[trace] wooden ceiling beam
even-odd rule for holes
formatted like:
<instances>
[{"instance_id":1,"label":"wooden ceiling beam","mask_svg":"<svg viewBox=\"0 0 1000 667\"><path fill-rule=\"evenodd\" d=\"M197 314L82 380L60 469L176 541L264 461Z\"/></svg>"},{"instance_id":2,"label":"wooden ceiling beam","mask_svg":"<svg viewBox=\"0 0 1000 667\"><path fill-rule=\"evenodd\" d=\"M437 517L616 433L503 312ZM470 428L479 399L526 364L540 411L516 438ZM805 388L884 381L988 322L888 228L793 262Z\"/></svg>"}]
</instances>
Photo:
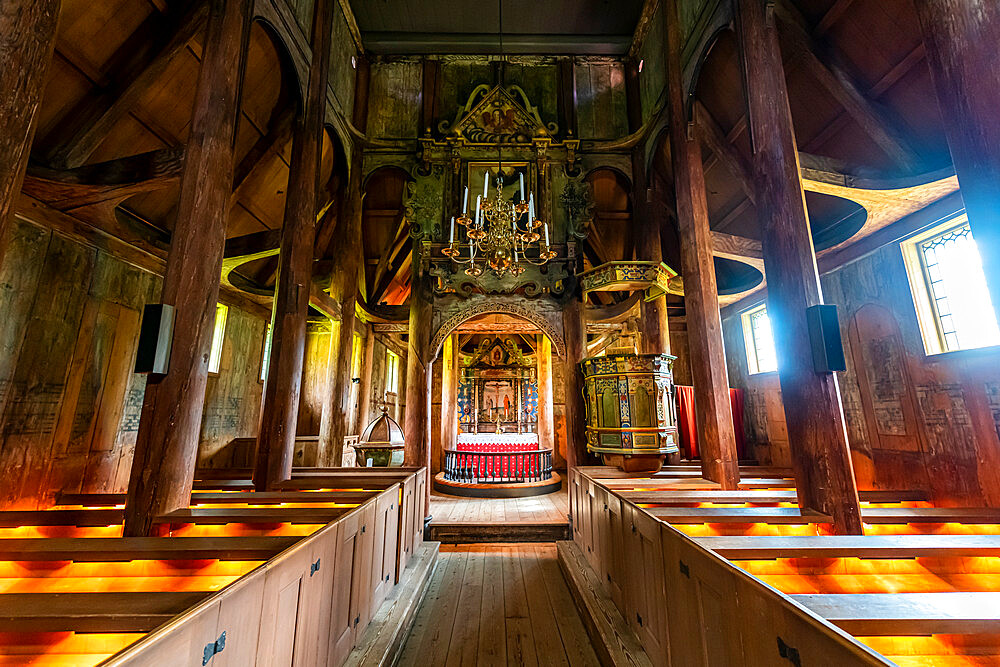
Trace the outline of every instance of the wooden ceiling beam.
<instances>
[{"instance_id":1,"label":"wooden ceiling beam","mask_svg":"<svg viewBox=\"0 0 1000 667\"><path fill-rule=\"evenodd\" d=\"M827 11L817 24L812 33L814 38L821 38L846 12L852 5L855 0L836 0L832 6Z\"/></svg>"},{"instance_id":2,"label":"wooden ceiling beam","mask_svg":"<svg viewBox=\"0 0 1000 667\"><path fill-rule=\"evenodd\" d=\"M65 211L110 201L120 202L136 194L162 189L178 181L183 167L184 148L171 148L157 150L120 159L64 170L51 169L37 165L29 165L23 188L25 192L59 210Z\"/></svg>"},{"instance_id":3,"label":"wooden ceiling beam","mask_svg":"<svg viewBox=\"0 0 1000 667\"><path fill-rule=\"evenodd\" d=\"M297 110L295 104L288 104L274 111L269 120L267 130L255 143L234 169L233 188L233 201L239 199L250 175L263 160L273 152L280 151L291 139Z\"/></svg>"},{"instance_id":4,"label":"wooden ceiling beam","mask_svg":"<svg viewBox=\"0 0 1000 667\"><path fill-rule=\"evenodd\" d=\"M729 142L726 136L710 113L700 101L695 101L694 106L695 123L700 128L702 141L717 158L737 180L744 193L751 201L755 201L755 192L749 166L733 144Z\"/></svg>"},{"instance_id":5,"label":"wooden ceiling beam","mask_svg":"<svg viewBox=\"0 0 1000 667\"><path fill-rule=\"evenodd\" d=\"M372 277L370 295L376 304L384 295L384 291L391 282L391 279L383 285L386 271L400 250L401 241L405 240L406 234L407 221L405 216L400 216L395 233L380 255L378 263ZM396 211L397 216L400 211Z\"/></svg>"},{"instance_id":6,"label":"wooden ceiling beam","mask_svg":"<svg viewBox=\"0 0 1000 667\"><path fill-rule=\"evenodd\" d=\"M166 17L156 12L144 21L111 58L109 68L111 84L84 99L66 114L55 134L53 147L45 157L52 166L66 168L78 167L84 163L119 122L137 105L139 101L156 83L174 60L186 49L187 45L202 29L207 19L208 3L187 0L171 3L171 9Z\"/></svg>"},{"instance_id":7,"label":"wooden ceiling beam","mask_svg":"<svg viewBox=\"0 0 1000 667\"><path fill-rule=\"evenodd\" d=\"M789 1L778 2L778 14L781 19L783 41L815 80L839 103L861 128L866 135L894 162L908 173L916 173L921 167L921 158L898 128L902 124L888 110L878 105L867 96L851 75L830 57L822 53L807 31L800 13Z\"/></svg>"}]
</instances>

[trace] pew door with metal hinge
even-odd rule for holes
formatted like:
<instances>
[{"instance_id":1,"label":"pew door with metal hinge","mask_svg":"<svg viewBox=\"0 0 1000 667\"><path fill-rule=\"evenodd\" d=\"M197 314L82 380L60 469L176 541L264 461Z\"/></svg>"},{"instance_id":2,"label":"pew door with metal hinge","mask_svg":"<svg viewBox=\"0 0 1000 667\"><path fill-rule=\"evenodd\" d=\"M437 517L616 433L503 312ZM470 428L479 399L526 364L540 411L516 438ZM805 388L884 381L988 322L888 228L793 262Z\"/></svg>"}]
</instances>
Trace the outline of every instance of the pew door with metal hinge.
<instances>
[{"instance_id":1,"label":"pew door with metal hinge","mask_svg":"<svg viewBox=\"0 0 1000 667\"><path fill-rule=\"evenodd\" d=\"M672 527L662 523L661 530L663 556L662 565L665 578L667 617L673 664L712 667L743 667L744 663L738 625L738 617L735 572L723 559L684 538ZM762 626L757 632L762 634L766 631Z\"/></svg>"},{"instance_id":2,"label":"pew door with metal hinge","mask_svg":"<svg viewBox=\"0 0 1000 667\"><path fill-rule=\"evenodd\" d=\"M308 546L301 546L268 563L266 569L256 664L271 667L290 667L293 663L298 632L305 630L299 623L299 610L305 587L304 580L308 578L311 551Z\"/></svg>"},{"instance_id":3,"label":"pew door with metal hinge","mask_svg":"<svg viewBox=\"0 0 1000 667\"><path fill-rule=\"evenodd\" d=\"M670 665L666 604L667 592L664 585L660 522L628 503L622 503L623 543L626 579L623 583L624 603L623 613L627 621L637 634L644 649L654 665Z\"/></svg>"},{"instance_id":4,"label":"pew door with metal hinge","mask_svg":"<svg viewBox=\"0 0 1000 667\"><path fill-rule=\"evenodd\" d=\"M400 491L400 501L401 505L398 522L397 533L400 546L397 550L398 558L396 565L395 581L398 582L402 574L413 555L414 536L413 532L414 520L414 506L415 502L414 491L416 483L416 476L411 476L403 482Z\"/></svg>"},{"instance_id":5,"label":"pew door with metal hinge","mask_svg":"<svg viewBox=\"0 0 1000 667\"><path fill-rule=\"evenodd\" d=\"M335 561L333 567L337 574L334 580L331 610L329 618L330 628L329 659L328 664L338 665L344 662L353 647L356 630L355 620L358 607L357 597L359 593L355 568L359 560L361 518L358 512L349 515L339 522Z\"/></svg>"},{"instance_id":6,"label":"pew door with metal hinge","mask_svg":"<svg viewBox=\"0 0 1000 667\"><path fill-rule=\"evenodd\" d=\"M375 514L373 534L373 562L371 570L371 591L370 612L373 617L395 583L396 542L398 523L398 491L396 487L392 487L377 498L375 506Z\"/></svg>"}]
</instances>

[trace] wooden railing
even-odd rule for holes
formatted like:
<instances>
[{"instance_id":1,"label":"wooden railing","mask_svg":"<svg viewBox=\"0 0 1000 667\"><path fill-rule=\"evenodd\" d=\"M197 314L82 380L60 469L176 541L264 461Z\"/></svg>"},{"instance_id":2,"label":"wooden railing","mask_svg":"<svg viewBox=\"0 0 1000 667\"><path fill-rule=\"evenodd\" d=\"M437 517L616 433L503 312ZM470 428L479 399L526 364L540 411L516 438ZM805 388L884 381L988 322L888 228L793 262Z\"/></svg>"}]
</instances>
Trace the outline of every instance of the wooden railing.
<instances>
[{"instance_id":1,"label":"wooden railing","mask_svg":"<svg viewBox=\"0 0 1000 667\"><path fill-rule=\"evenodd\" d=\"M444 474L446 481L475 484L540 482L552 478L552 448L509 452L476 452L445 450Z\"/></svg>"}]
</instances>

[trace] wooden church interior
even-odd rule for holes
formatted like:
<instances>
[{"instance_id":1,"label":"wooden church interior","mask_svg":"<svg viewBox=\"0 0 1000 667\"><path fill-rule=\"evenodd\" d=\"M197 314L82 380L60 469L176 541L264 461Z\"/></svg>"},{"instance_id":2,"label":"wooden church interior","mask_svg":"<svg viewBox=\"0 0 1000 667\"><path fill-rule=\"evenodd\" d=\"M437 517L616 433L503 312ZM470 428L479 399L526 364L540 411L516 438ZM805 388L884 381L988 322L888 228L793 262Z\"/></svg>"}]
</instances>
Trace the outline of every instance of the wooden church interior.
<instances>
[{"instance_id":1,"label":"wooden church interior","mask_svg":"<svg viewBox=\"0 0 1000 667\"><path fill-rule=\"evenodd\" d=\"M0 665L433 665L458 664L1000 666L1000 4L990 0L499 0L0 0Z\"/></svg>"}]
</instances>

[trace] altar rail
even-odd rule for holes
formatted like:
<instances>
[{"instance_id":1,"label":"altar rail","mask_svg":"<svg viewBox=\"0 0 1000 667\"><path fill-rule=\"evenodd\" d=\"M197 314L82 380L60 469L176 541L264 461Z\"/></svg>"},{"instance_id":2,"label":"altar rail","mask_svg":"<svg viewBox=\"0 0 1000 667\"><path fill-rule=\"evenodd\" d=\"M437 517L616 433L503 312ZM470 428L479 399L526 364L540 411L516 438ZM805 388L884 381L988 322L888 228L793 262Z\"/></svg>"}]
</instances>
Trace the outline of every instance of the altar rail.
<instances>
[{"instance_id":1,"label":"altar rail","mask_svg":"<svg viewBox=\"0 0 1000 667\"><path fill-rule=\"evenodd\" d=\"M473 452L450 450L444 450L444 476L447 481L472 484L509 483L523 483L544 481L552 478L552 448L507 452Z\"/></svg>"}]
</instances>

